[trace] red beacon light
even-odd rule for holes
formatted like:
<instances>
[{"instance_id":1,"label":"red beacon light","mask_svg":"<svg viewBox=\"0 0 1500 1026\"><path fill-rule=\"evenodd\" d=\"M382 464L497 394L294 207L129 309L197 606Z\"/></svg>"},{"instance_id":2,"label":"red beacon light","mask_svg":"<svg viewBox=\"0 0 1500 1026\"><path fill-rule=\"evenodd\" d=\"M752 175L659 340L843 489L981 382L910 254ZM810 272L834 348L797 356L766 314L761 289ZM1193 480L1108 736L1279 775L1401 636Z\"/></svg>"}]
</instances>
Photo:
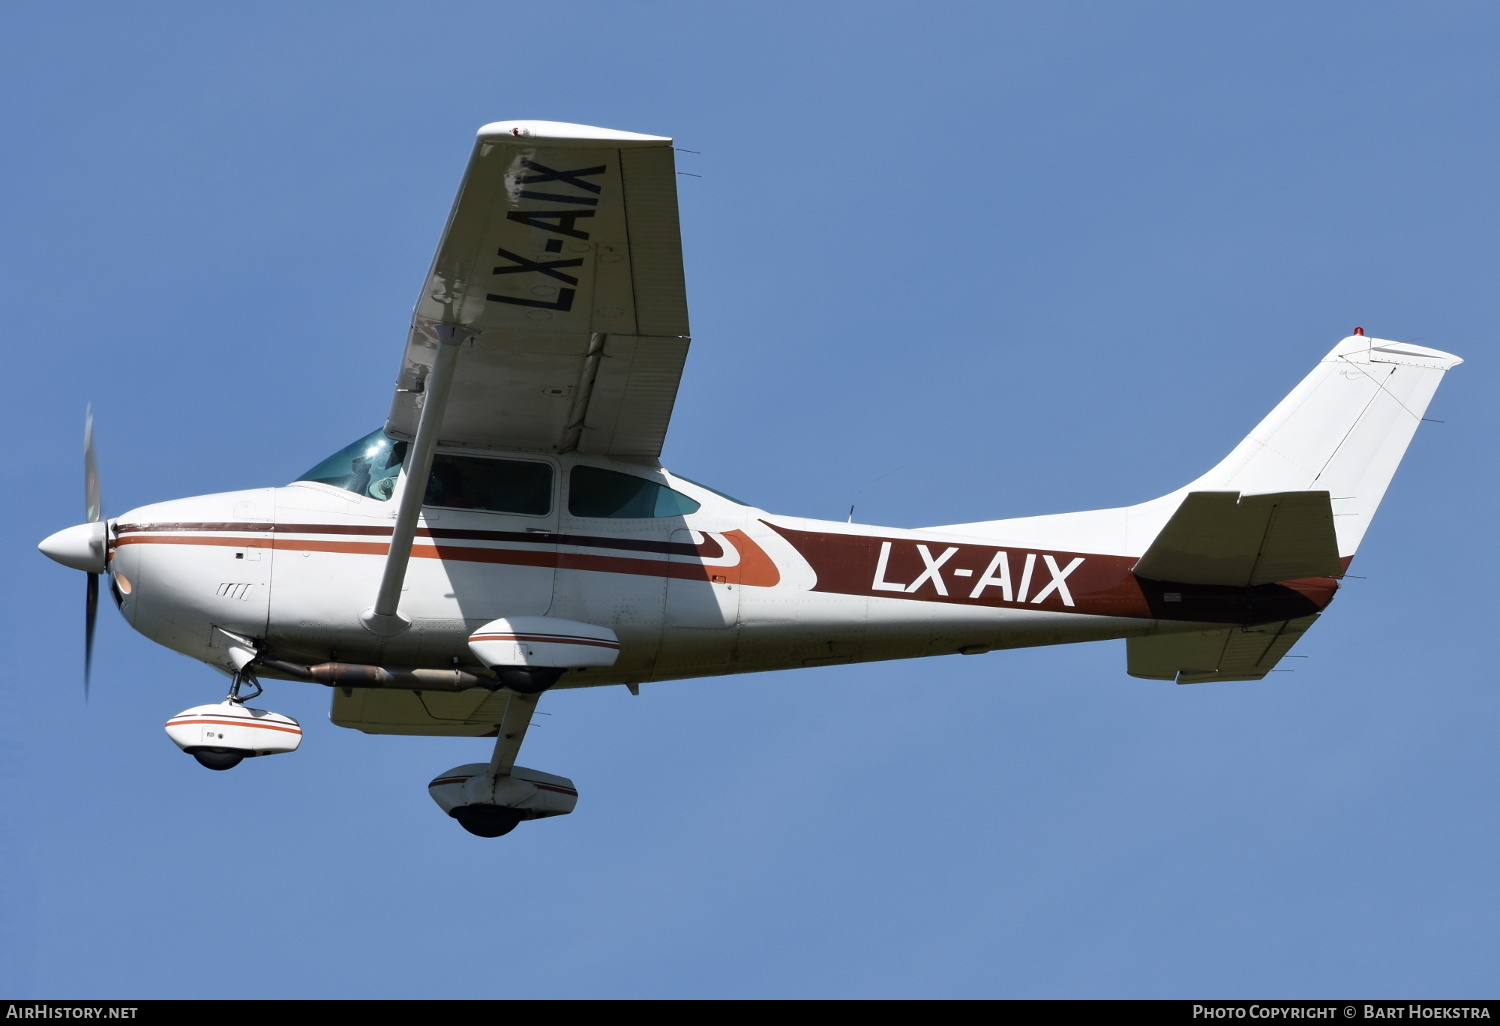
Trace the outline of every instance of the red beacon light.
<instances>
[{"instance_id":1,"label":"red beacon light","mask_svg":"<svg viewBox=\"0 0 1500 1026\"><path fill-rule=\"evenodd\" d=\"M1356 336L1364 336L1364 331L1362 327L1356 327L1352 333Z\"/></svg>"}]
</instances>

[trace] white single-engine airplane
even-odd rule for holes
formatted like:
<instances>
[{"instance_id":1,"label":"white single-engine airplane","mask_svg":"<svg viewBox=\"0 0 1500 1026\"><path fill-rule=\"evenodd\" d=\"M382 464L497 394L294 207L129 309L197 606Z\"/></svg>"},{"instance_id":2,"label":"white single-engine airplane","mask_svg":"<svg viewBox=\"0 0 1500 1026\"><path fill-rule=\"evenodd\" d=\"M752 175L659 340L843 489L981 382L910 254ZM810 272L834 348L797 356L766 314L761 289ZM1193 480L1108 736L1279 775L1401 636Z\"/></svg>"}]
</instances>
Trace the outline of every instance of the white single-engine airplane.
<instances>
[{"instance_id":1,"label":"white single-engine airplane","mask_svg":"<svg viewBox=\"0 0 1500 1026\"><path fill-rule=\"evenodd\" d=\"M170 739L213 770L298 747L302 730L292 718L247 706L265 677L331 686L333 722L370 733L496 737L492 759L446 770L428 785L436 803L471 833L499 837L522 821L572 812L578 795L571 780L514 764L540 694L551 687L637 686L646 681L1125 638L1129 675L1185 683L1263 678L1328 605L1444 372L1461 361L1442 351L1355 334L1342 340L1219 466L1174 493L1130 507L908 530L775 516L665 471L658 458L689 345L671 139L568 124L518 120L483 127L415 312L387 423L284 486L178 499L102 519L90 428L85 443L87 522L51 535L39 547L54 560L89 574L86 653L91 649L100 574L128 622L147 637L232 675L228 698L169 719Z\"/></svg>"}]
</instances>

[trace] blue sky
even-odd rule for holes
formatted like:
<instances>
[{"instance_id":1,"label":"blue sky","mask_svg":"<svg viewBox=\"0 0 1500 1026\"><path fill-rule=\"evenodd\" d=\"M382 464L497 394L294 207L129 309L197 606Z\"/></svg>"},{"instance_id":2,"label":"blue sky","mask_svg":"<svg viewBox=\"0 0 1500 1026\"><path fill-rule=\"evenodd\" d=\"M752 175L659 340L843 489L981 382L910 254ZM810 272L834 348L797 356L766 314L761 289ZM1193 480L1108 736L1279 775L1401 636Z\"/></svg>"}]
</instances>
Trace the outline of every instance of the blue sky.
<instances>
[{"instance_id":1,"label":"blue sky","mask_svg":"<svg viewBox=\"0 0 1500 1026\"><path fill-rule=\"evenodd\" d=\"M40 997L1495 996L1500 950L1493 655L1495 366L1497 10L1486 4L502 3L10 5L0 12L0 113L5 133L0 288L9 320L8 487L0 549L8 671L0 688L0 993ZM168 715L222 695L222 677L139 637L105 608L90 705L81 696L82 579L36 553L36 540L82 518L80 422L94 402L107 512L183 495L282 483L383 421L412 304L479 124L510 117L576 121L677 138L683 229L694 343L664 459L670 468L777 512L908 526L1117 505L1167 492L1210 466L1353 326L1462 354L1410 450L1337 602L1280 672L1262 682L1181 687L1126 677L1121 642L928 660L560 693L545 698L524 761L574 778L583 794L576 814L484 842L446 822L424 791L433 773L488 754L473 740L368 737L328 725L324 688L277 683L262 702L305 723L303 750L214 775L181 756L160 730Z\"/></svg>"}]
</instances>

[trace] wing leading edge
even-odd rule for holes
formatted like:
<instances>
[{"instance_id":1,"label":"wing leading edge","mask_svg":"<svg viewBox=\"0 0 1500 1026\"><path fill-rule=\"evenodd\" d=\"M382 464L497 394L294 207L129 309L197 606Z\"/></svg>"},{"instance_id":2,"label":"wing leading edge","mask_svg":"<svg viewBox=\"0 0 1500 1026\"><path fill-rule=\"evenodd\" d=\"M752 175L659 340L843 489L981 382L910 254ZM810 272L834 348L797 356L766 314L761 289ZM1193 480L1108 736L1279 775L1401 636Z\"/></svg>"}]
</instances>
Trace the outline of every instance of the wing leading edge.
<instances>
[{"instance_id":1,"label":"wing leading edge","mask_svg":"<svg viewBox=\"0 0 1500 1026\"><path fill-rule=\"evenodd\" d=\"M660 454L689 342L677 205L675 165L671 139L554 122L493 123L482 128L415 312L386 430L397 438L412 438L420 416L424 383L435 359L437 324L458 324L476 332L462 349L440 435L441 444L531 451L576 452L649 460Z\"/></svg>"}]
</instances>

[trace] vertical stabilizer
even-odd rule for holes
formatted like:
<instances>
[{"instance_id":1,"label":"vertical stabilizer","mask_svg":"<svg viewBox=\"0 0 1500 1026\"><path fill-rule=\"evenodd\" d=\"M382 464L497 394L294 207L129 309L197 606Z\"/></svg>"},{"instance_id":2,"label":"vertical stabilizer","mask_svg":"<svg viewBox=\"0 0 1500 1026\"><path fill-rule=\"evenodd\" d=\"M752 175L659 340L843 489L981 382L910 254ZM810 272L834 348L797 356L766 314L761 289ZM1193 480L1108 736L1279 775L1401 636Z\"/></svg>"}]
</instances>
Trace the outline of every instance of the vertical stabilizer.
<instances>
[{"instance_id":1,"label":"vertical stabilizer","mask_svg":"<svg viewBox=\"0 0 1500 1026\"><path fill-rule=\"evenodd\" d=\"M1181 492L1226 491L1249 495L1298 491L1326 491L1331 498L1340 555L1353 555L1445 371L1463 361L1451 354L1415 345L1355 335L1343 339L1318 365L1222 462Z\"/></svg>"},{"instance_id":2,"label":"vertical stabilizer","mask_svg":"<svg viewBox=\"0 0 1500 1026\"><path fill-rule=\"evenodd\" d=\"M1210 472L1172 493L1128 507L943 526L932 530L1069 550L1105 552L1139 557L1156 547L1149 564L1154 572L1216 576L1244 571L1248 579L1262 580L1266 541L1280 539L1279 554L1296 563L1328 557L1328 533L1306 518L1332 518L1336 557L1353 556L1445 372L1463 361L1443 351L1355 334L1344 339ZM1193 553L1226 557L1226 544L1244 557L1233 567L1182 569ZM1285 531L1294 512L1305 530L1294 538ZM1222 516L1208 511L1215 503L1225 508ZM1290 493L1318 493L1304 499ZM1260 521L1267 536L1255 534Z\"/></svg>"}]
</instances>

